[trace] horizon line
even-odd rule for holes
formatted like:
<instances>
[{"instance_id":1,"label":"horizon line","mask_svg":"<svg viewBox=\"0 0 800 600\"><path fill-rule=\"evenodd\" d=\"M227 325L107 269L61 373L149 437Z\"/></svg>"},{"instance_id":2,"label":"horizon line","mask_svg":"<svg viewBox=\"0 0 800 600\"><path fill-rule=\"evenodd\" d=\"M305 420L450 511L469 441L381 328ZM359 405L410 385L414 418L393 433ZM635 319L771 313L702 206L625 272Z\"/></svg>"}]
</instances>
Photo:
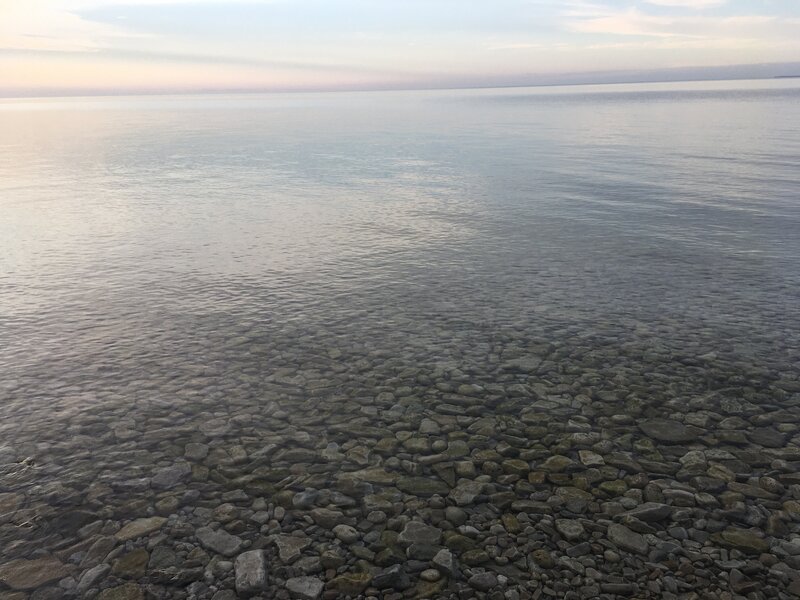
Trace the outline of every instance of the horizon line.
<instances>
[{"instance_id":1,"label":"horizon line","mask_svg":"<svg viewBox=\"0 0 800 600\"><path fill-rule=\"evenodd\" d=\"M392 92L477 90L531 88L601 86L657 84L668 83L716 82L737 81L770 81L784 79L800 79L800 74L786 74L784 75L756 76L691 77L676 79L646 79L619 81L594 81L590 80L575 82L478 85L429 86L377 87L325 89L280 89L246 88L179 90L153 90L97 91L89 92L76 90L75 92L61 91L36 95L19 94L6 95L0 91L0 100L32 99L83 98L155 96L231 95L295 94L381 93Z\"/></svg>"},{"instance_id":2,"label":"horizon line","mask_svg":"<svg viewBox=\"0 0 800 600\"><path fill-rule=\"evenodd\" d=\"M376 82L336 86L232 87L135 88L67 88L63 87L0 89L0 99L144 96L240 94L335 93L403 91L420 91L578 86L710 81L730 81L787 79L800 77L800 61L787 62L745 63L722 65L697 65L680 67L579 71L545 74L479 76L484 82L472 80L467 76L442 75L438 82L433 80L414 82Z\"/></svg>"}]
</instances>

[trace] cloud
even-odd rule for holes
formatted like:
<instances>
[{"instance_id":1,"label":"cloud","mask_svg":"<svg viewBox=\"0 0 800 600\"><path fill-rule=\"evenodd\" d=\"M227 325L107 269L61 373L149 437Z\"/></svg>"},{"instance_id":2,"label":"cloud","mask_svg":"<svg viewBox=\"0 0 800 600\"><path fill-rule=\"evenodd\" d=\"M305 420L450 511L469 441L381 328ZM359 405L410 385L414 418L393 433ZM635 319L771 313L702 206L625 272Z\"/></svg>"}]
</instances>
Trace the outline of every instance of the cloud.
<instances>
[{"instance_id":1,"label":"cloud","mask_svg":"<svg viewBox=\"0 0 800 600\"><path fill-rule=\"evenodd\" d=\"M198 4L196 0L0 0L0 49L17 50L40 50L70 52L93 50L110 46L121 39L153 37L145 33L125 29L123 19L117 24L100 23L81 17L81 11L118 6L136 6L186 4ZM273 3L281 0L236 0L241 3Z\"/></svg>"},{"instance_id":2,"label":"cloud","mask_svg":"<svg viewBox=\"0 0 800 600\"><path fill-rule=\"evenodd\" d=\"M702 16L659 16L647 14L633 8L623 12L613 12L588 17L568 18L567 28L576 33L659 38L688 38L712 40L739 40L744 41L756 39L766 41L782 38L800 38L800 19L790 19L759 15L747 15L723 18Z\"/></svg>"},{"instance_id":3,"label":"cloud","mask_svg":"<svg viewBox=\"0 0 800 600\"><path fill-rule=\"evenodd\" d=\"M728 0L645 0L648 4L671 7L689 8L696 10L701 10L707 8L719 6L725 4Z\"/></svg>"}]
</instances>

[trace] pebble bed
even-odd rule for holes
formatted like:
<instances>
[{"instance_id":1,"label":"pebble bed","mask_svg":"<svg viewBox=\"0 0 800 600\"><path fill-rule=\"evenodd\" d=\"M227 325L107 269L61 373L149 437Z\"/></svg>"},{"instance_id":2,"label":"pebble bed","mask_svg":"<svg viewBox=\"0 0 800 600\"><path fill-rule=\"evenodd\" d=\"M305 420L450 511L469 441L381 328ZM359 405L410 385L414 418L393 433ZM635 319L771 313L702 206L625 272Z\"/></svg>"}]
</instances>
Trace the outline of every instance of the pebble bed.
<instances>
[{"instance_id":1,"label":"pebble bed","mask_svg":"<svg viewBox=\"0 0 800 600\"><path fill-rule=\"evenodd\" d=\"M680 355L656 344L643 331L583 333L578 325L532 337L528 327L457 329L445 318L400 355L369 341L389 340L366 327L362 346L345 346L337 330L284 330L286 344L245 333L228 341L228 350L259 347L266 369L239 373L241 385L226 385L225 364L217 360L164 388L133 382L141 398L132 406L109 394L75 403L77 384L48 412L31 413L20 404L13 429L5 419L0 536L2 600L186 598L229 600L236 598L507 598L793 598L800 595L800 381L769 367L732 362L725 352L687 346ZM412 363L434 339L447 340L449 361L427 354L428 368Z\"/></svg>"}]
</instances>

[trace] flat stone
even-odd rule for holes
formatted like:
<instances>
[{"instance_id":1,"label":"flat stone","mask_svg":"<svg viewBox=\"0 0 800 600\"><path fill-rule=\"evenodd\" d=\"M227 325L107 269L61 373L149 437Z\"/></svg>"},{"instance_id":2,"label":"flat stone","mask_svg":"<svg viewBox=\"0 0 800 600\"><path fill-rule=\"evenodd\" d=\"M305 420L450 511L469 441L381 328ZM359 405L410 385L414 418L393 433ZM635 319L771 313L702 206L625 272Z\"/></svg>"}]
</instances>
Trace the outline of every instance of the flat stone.
<instances>
[{"instance_id":1,"label":"flat stone","mask_svg":"<svg viewBox=\"0 0 800 600\"><path fill-rule=\"evenodd\" d=\"M398 477L396 473L390 472L378 467L352 472L343 473L338 476L338 481L341 483L365 482L386 485L392 484L397 481Z\"/></svg>"},{"instance_id":2,"label":"flat stone","mask_svg":"<svg viewBox=\"0 0 800 600\"><path fill-rule=\"evenodd\" d=\"M748 433L749 438L754 444L770 448L779 448L784 446L787 438L787 434L782 433L771 427L765 427L761 428L758 428Z\"/></svg>"},{"instance_id":3,"label":"flat stone","mask_svg":"<svg viewBox=\"0 0 800 600\"><path fill-rule=\"evenodd\" d=\"M501 365L504 370L526 373L535 373L542 361L541 358L534 356L526 356L524 357L517 358L507 361Z\"/></svg>"},{"instance_id":4,"label":"flat stone","mask_svg":"<svg viewBox=\"0 0 800 600\"><path fill-rule=\"evenodd\" d=\"M194 443L188 443L185 447L185 451L184 456L189 460L199 461L205 459L209 452L209 448L206 444Z\"/></svg>"},{"instance_id":5,"label":"flat stone","mask_svg":"<svg viewBox=\"0 0 800 600\"><path fill-rule=\"evenodd\" d=\"M330 580L327 586L329 590L334 591L343 596L356 596L364 591L370 584L372 577L369 573L346 573Z\"/></svg>"},{"instance_id":6,"label":"flat stone","mask_svg":"<svg viewBox=\"0 0 800 600\"><path fill-rule=\"evenodd\" d=\"M577 541L584 537L586 532L582 524L578 521L570 519L556 519L555 524L556 530L568 541Z\"/></svg>"},{"instance_id":7,"label":"flat stone","mask_svg":"<svg viewBox=\"0 0 800 600\"><path fill-rule=\"evenodd\" d=\"M530 470L529 464L525 461L518 459L507 459L502 462L501 466L504 472L505 473L522 477L527 477L527 475Z\"/></svg>"},{"instance_id":8,"label":"flat stone","mask_svg":"<svg viewBox=\"0 0 800 600\"><path fill-rule=\"evenodd\" d=\"M114 535L116 539L123 542L146 536L156 531L160 530L167 519L163 517L150 517L135 520L125 526Z\"/></svg>"},{"instance_id":9,"label":"flat stone","mask_svg":"<svg viewBox=\"0 0 800 600\"><path fill-rule=\"evenodd\" d=\"M47 557L30 560L20 559L9 562L0 566L0 583L14 590L31 590L42 586L46 584L63 578L70 574L67 567L57 559L53 557Z\"/></svg>"},{"instance_id":10,"label":"flat stone","mask_svg":"<svg viewBox=\"0 0 800 600\"><path fill-rule=\"evenodd\" d=\"M469 578L468 582L470 586L479 591L486 592L490 591L498 585L497 577L492 572L485 572L476 574Z\"/></svg>"},{"instance_id":11,"label":"flat stone","mask_svg":"<svg viewBox=\"0 0 800 600\"><path fill-rule=\"evenodd\" d=\"M237 556L234 563L235 582L235 586L238 593L245 596L254 595L265 589L267 585L267 566L263 550L252 550L243 553Z\"/></svg>"},{"instance_id":12,"label":"flat stone","mask_svg":"<svg viewBox=\"0 0 800 600\"><path fill-rule=\"evenodd\" d=\"M238 536L232 535L223 530L214 530L208 527L204 527L197 530L195 534L201 545L207 549L227 557L231 557L238 553L242 546L243 542Z\"/></svg>"},{"instance_id":13,"label":"flat stone","mask_svg":"<svg viewBox=\"0 0 800 600\"><path fill-rule=\"evenodd\" d=\"M554 455L547 458L540 466L541 469L549 472L558 473L565 471L572 468L576 465L575 461L566 456L560 455Z\"/></svg>"},{"instance_id":14,"label":"flat stone","mask_svg":"<svg viewBox=\"0 0 800 600\"><path fill-rule=\"evenodd\" d=\"M169 489L176 486L191 475L192 469L191 465L187 462L178 462L175 465L159 470L151 480L150 485L156 489Z\"/></svg>"},{"instance_id":15,"label":"flat stone","mask_svg":"<svg viewBox=\"0 0 800 600\"><path fill-rule=\"evenodd\" d=\"M112 569L112 573L119 577L133 579L137 579L144 576L149 559L149 554L145 548L137 548L123 555L114 562Z\"/></svg>"},{"instance_id":16,"label":"flat stone","mask_svg":"<svg viewBox=\"0 0 800 600\"><path fill-rule=\"evenodd\" d=\"M82 594L93 587L107 575L111 571L111 566L106 563L102 563L87 570L81 575L76 588L79 594Z\"/></svg>"},{"instance_id":17,"label":"flat stone","mask_svg":"<svg viewBox=\"0 0 800 600\"><path fill-rule=\"evenodd\" d=\"M386 589L403 590L408 588L411 584L409 577L401 564L395 564L385 569L374 576L371 585L381 590Z\"/></svg>"},{"instance_id":18,"label":"flat stone","mask_svg":"<svg viewBox=\"0 0 800 600\"><path fill-rule=\"evenodd\" d=\"M333 528L334 535L341 541L346 544L353 544L359 540L360 536L359 532L354 527L344 524L340 524Z\"/></svg>"},{"instance_id":19,"label":"flat stone","mask_svg":"<svg viewBox=\"0 0 800 600\"><path fill-rule=\"evenodd\" d=\"M436 495L447 495L450 490L446 483L439 479L431 479L423 477L403 477L398 480L396 484L397 488L406 493L412 495L426 497Z\"/></svg>"},{"instance_id":20,"label":"flat stone","mask_svg":"<svg viewBox=\"0 0 800 600\"><path fill-rule=\"evenodd\" d=\"M326 529L331 529L338 525L343 523L346 519L343 512L325 508L315 508L310 513L311 517L317 525Z\"/></svg>"},{"instance_id":21,"label":"flat stone","mask_svg":"<svg viewBox=\"0 0 800 600\"><path fill-rule=\"evenodd\" d=\"M426 435L436 435L440 433L441 429L438 423L430 419L422 419L419 429L419 433Z\"/></svg>"},{"instance_id":22,"label":"flat stone","mask_svg":"<svg viewBox=\"0 0 800 600\"><path fill-rule=\"evenodd\" d=\"M450 550L446 549L439 550L431 561L433 565L443 573L451 577L456 577L459 572L458 564L457 560Z\"/></svg>"},{"instance_id":23,"label":"flat stone","mask_svg":"<svg viewBox=\"0 0 800 600\"><path fill-rule=\"evenodd\" d=\"M399 535L398 540L401 544L408 545L416 544L428 546L434 546L440 544L442 537L442 531L436 527L430 526L418 521L409 521Z\"/></svg>"},{"instance_id":24,"label":"flat stone","mask_svg":"<svg viewBox=\"0 0 800 600\"><path fill-rule=\"evenodd\" d=\"M755 555L767 552L770 547L768 541L759 536L755 531L735 528L730 528L725 530L721 533L721 537L725 545L738 550L747 554Z\"/></svg>"},{"instance_id":25,"label":"flat stone","mask_svg":"<svg viewBox=\"0 0 800 600\"><path fill-rule=\"evenodd\" d=\"M468 456L470 452L469 446L465 441L461 440L455 440L449 443L445 453L449 458L454 459Z\"/></svg>"},{"instance_id":26,"label":"flat stone","mask_svg":"<svg viewBox=\"0 0 800 600\"><path fill-rule=\"evenodd\" d=\"M324 588L324 584L320 579L313 577L305 576L292 578L287 581L286 587L291 597L297 600L318 600L322 595Z\"/></svg>"},{"instance_id":27,"label":"flat stone","mask_svg":"<svg viewBox=\"0 0 800 600\"><path fill-rule=\"evenodd\" d=\"M665 504L653 502L646 502L620 515L634 517L644 522L657 522L668 518L672 513L672 507Z\"/></svg>"},{"instance_id":28,"label":"flat stone","mask_svg":"<svg viewBox=\"0 0 800 600\"><path fill-rule=\"evenodd\" d=\"M290 564L298 559L302 556L302 551L311 545L311 540L306 537L301 537L286 535L278 535L271 538L277 547L280 560L286 564Z\"/></svg>"},{"instance_id":29,"label":"flat stone","mask_svg":"<svg viewBox=\"0 0 800 600\"><path fill-rule=\"evenodd\" d=\"M458 485L450 491L449 498L455 502L459 506L466 506L472 504L478 496L482 494L485 487L484 483L473 481L466 481Z\"/></svg>"},{"instance_id":30,"label":"flat stone","mask_svg":"<svg viewBox=\"0 0 800 600\"><path fill-rule=\"evenodd\" d=\"M133 583L129 583L104 590L97 596L97 600L144 600L144 595L140 587Z\"/></svg>"},{"instance_id":31,"label":"flat stone","mask_svg":"<svg viewBox=\"0 0 800 600\"><path fill-rule=\"evenodd\" d=\"M551 554L545 549L540 548L533 551L531 557L535 564L544 569L552 569L555 565L555 561Z\"/></svg>"},{"instance_id":32,"label":"flat stone","mask_svg":"<svg viewBox=\"0 0 800 600\"><path fill-rule=\"evenodd\" d=\"M639 427L644 434L655 440L667 443L686 443L696 440L704 431L694 426L687 426L677 421L666 419L652 419L639 423Z\"/></svg>"},{"instance_id":33,"label":"flat stone","mask_svg":"<svg viewBox=\"0 0 800 600\"><path fill-rule=\"evenodd\" d=\"M581 450L578 452L582 465L589 467L601 466L605 465L605 461L602 456L592 451L588 450Z\"/></svg>"},{"instance_id":34,"label":"flat stone","mask_svg":"<svg viewBox=\"0 0 800 600\"><path fill-rule=\"evenodd\" d=\"M619 524L613 524L608 527L608 537L610 541L620 548L642 555L646 555L649 549L649 545L643 536L632 531L623 525Z\"/></svg>"}]
</instances>

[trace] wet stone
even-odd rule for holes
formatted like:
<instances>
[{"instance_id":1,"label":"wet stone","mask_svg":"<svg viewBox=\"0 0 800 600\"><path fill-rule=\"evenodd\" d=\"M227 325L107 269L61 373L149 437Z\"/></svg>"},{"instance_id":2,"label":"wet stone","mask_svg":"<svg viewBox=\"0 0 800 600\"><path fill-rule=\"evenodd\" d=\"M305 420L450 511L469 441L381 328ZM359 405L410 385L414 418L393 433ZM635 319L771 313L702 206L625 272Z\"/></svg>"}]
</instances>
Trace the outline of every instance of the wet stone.
<instances>
[{"instance_id":1,"label":"wet stone","mask_svg":"<svg viewBox=\"0 0 800 600\"><path fill-rule=\"evenodd\" d=\"M633 517L647 523L658 522L668 518L672 513L673 509L668 505L660 503L650 502L646 502L624 513L622 515Z\"/></svg>"},{"instance_id":2,"label":"wet stone","mask_svg":"<svg viewBox=\"0 0 800 600\"><path fill-rule=\"evenodd\" d=\"M573 542L582 539L586 533L582 524L578 521L566 519L557 519L555 522L556 530L568 541Z\"/></svg>"},{"instance_id":3,"label":"wet stone","mask_svg":"<svg viewBox=\"0 0 800 600\"><path fill-rule=\"evenodd\" d=\"M263 550L252 550L238 555L234 561L235 583L237 592L242 596L254 595L266 589L267 583L267 566Z\"/></svg>"},{"instance_id":4,"label":"wet stone","mask_svg":"<svg viewBox=\"0 0 800 600\"><path fill-rule=\"evenodd\" d=\"M195 535L202 546L209 550L228 557L234 556L241 548L243 544L242 540L238 536L232 535L223 530L214 530L208 527L204 527L197 530Z\"/></svg>"},{"instance_id":5,"label":"wet stone","mask_svg":"<svg viewBox=\"0 0 800 600\"><path fill-rule=\"evenodd\" d=\"M322 595L324 588L324 583L319 578L304 576L289 579L286 583L286 587L292 599L301 600L318 600Z\"/></svg>"},{"instance_id":6,"label":"wet stone","mask_svg":"<svg viewBox=\"0 0 800 600\"><path fill-rule=\"evenodd\" d=\"M487 592L495 588L498 583L497 577L492 572L485 572L476 574L469 578L469 585L479 591L483 592Z\"/></svg>"},{"instance_id":7,"label":"wet stone","mask_svg":"<svg viewBox=\"0 0 800 600\"><path fill-rule=\"evenodd\" d=\"M685 443L695 441L703 431L695 426L688 426L677 421L666 419L652 419L639 423L639 427L644 434L651 438L661 442L670 443Z\"/></svg>"},{"instance_id":8,"label":"wet stone","mask_svg":"<svg viewBox=\"0 0 800 600\"><path fill-rule=\"evenodd\" d=\"M447 495L450 490L446 483L439 479L433 479L421 477L405 477L399 479L396 484L398 489L408 494L424 497L432 496L437 494L442 495Z\"/></svg>"},{"instance_id":9,"label":"wet stone","mask_svg":"<svg viewBox=\"0 0 800 600\"><path fill-rule=\"evenodd\" d=\"M152 478L150 483L153 488L158 489L169 489L174 487L189 477L192 472L192 468L189 463L183 462L158 471Z\"/></svg>"},{"instance_id":10,"label":"wet stone","mask_svg":"<svg viewBox=\"0 0 800 600\"><path fill-rule=\"evenodd\" d=\"M371 585L379 589L392 589L403 590L408 588L412 583L402 564L395 564L377 573L372 580Z\"/></svg>"},{"instance_id":11,"label":"wet stone","mask_svg":"<svg viewBox=\"0 0 800 600\"><path fill-rule=\"evenodd\" d=\"M46 557L30 560L22 559L16 560L0 565L0 583L14 590L32 590L67 576L69 572L68 568L54 557Z\"/></svg>"},{"instance_id":12,"label":"wet stone","mask_svg":"<svg viewBox=\"0 0 800 600\"><path fill-rule=\"evenodd\" d=\"M118 559L114 561L112 568L112 573L119 577L133 579L137 579L144 576L145 572L150 556L146 549L142 548L138 548L123 555Z\"/></svg>"},{"instance_id":13,"label":"wet stone","mask_svg":"<svg viewBox=\"0 0 800 600\"><path fill-rule=\"evenodd\" d=\"M438 545L441 541L442 537L442 531L438 528L427 525L418 521L409 521L400 534L398 541L403 544L408 545L414 544L432 546Z\"/></svg>"},{"instance_id":14,"label":"wet stone","mask_svg":"<svg viewBox=\"0 0 800 600\"><path fill-rule=\"evenodd\" d=\"M149 517L135 520L125 526L115 534L116 539L123 542L146 536L162 528L167 519L162 517Z\"/></svg>"},{"instance_id":15,"label":"wet stone","mask_svg":"<svg viewBox=\"0 0 800 600\"><path fill-rule=\"evenodd\" d=\"M486 484L474 481L468 481L459 484L452 490L450 491L449 496L452 501L459 506L466 506L474 503L477 497L482 494Z\"/></svg>"},{"instance_id":16,"label":"wet stone","mask_svg":"<svg viewBox=\"0 0 800 600\"><path fill-rule=\"evenodd\" d=\"M272 539L277 548L280 560L286 564L290 564L300 558L303 551L311 545L311 540L305 537L301 537L285 535L278 535Z\"/></svg>"},{"instance_id":17,"label":"wet stone","mask_svg":"<svg viewBox=\"0 0 800 600\"><path fill-rule=\"evenodd\" d=\"M362 593L370 584L372 580L372 576L367 573L346 573L329 581L327 585L327 589L335 592L343 596L355 596Z\"/></svg>"},{"instance_id":18,"label":"wet stone","mask_svg":"<svg viewBox=\"0 0 800 600\"><path fill-rule=\"evenodd\" d=\"M646 555L648 551L649 547L647 542L643 536L632 531L623 525L617 524L611 524L608 529L608 537L610 541L620 548L641 555Z\"/></svg>"},{"instance_id":19,"label":"wet stone","mask_svg":"<svg viewBox=\"0 0 800 600\"><path fill-rule=\"evenodd\" d=\"M768 551L770 546L768 542L755 531L735 528L729 528L722 532L720 537L723 544L729 547L734 548L742 552L755 555Z\"/></svg>"},{"instance_id":20,"label":"wet stone","mask_svg":"<svg viewBox=\"0 0 800 600\"><path fill-rule=\"evenodd\" d=\"M140 586L133 583L128 583L123 585L110 588L104 590L97 596L97 600L144 600L145 596Z\"/></svg>"},{"instance_id":21,"label":"wet stone","mask_svg":"<svg viewBox=\"0 0 800 600\"><path fill-rule=\"evenodd\" d=\"M107 575L111 571L111 566L107 564L101 564L87 570L81 575L76 588L79 594L85 593L89 589L93 587Z\"/></svg>"}]
</instances>

